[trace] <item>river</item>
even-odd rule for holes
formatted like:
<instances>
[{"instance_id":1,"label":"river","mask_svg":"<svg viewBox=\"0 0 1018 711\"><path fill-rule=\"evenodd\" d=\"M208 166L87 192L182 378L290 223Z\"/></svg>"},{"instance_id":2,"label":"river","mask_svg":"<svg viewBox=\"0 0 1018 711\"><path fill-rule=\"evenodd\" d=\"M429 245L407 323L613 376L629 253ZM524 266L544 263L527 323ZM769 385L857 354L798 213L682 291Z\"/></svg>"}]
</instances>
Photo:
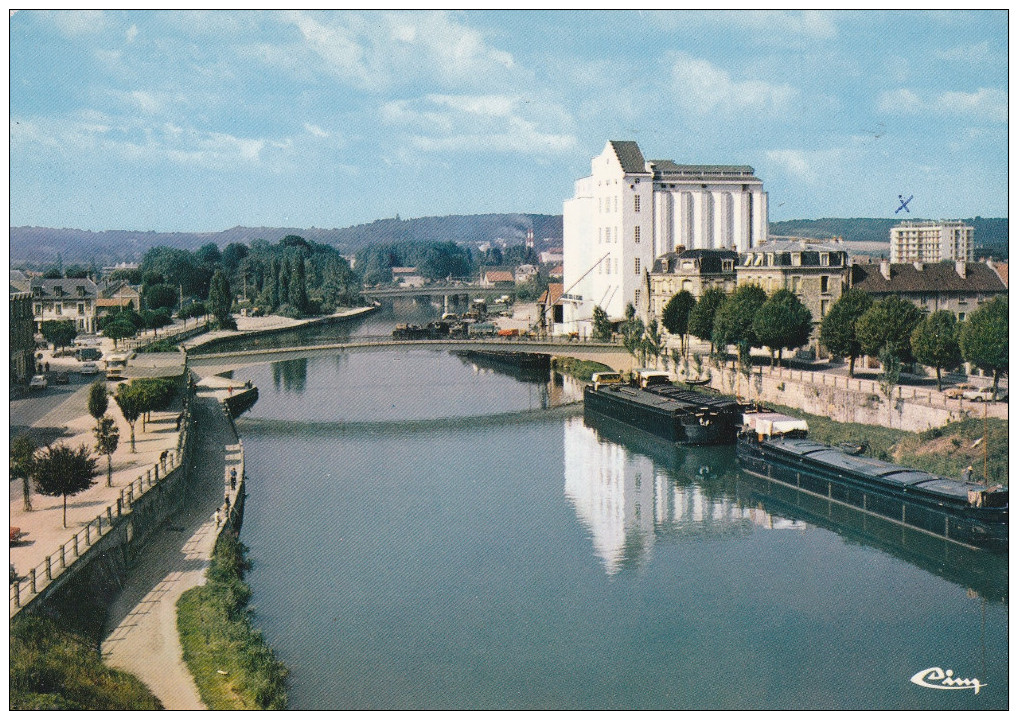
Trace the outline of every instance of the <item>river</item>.
<instances>
[{"instance_id":1,"label":"river","mask_svg":"<svg viewBox=\"0 0 1018 711\"><path fill-rule=\"evenodd\" d=\"M242 538L251 550L255 621L292 672L290 698L294 708L1004 708L1008 702L1007 565L1005 558L976 553L799 496L775 491L738 469L732 448L681 448L660 444L609 422L586 421L575 404L581 385L561 376L544 383L527 382L439 349L322 355L237 370L233 376L259 385L260 400L238 422L246 451L249 488ZM979 689L927 689L909 681L915 674L935 666L986 685ZM430 307L417 307L419 314L383 312L347 329L350 336L388 332L395 321L426 321Z\"/></svg>"}]
</instances>

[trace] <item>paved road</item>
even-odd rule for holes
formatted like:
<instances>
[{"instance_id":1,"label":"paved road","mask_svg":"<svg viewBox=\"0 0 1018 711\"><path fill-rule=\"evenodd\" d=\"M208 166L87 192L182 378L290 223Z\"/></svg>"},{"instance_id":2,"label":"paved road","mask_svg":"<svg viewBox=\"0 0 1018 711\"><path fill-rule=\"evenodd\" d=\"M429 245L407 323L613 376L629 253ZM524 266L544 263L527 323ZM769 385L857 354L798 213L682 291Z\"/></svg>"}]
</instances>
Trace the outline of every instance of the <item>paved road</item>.
<instances>
[{"instance_id":1,"label":"paved road","mask_svg":"<svg viewBox=\"0 0 1018 711\"><path fill-rule=\"evenodd\" d=\"M215 539L213 513L222 502L224 468L231 450L236 450L237 442L217 399L207 396L197 398L194 405L196 442L192 462L197 471L179 512L168 520L152 537L139 558L141 562L128 574L125 587L111 607L106 626L107 633L102 648L103 656L110 665L133 673L149 686L167 709L204 709L193 680L182 659L182 651L176 625L176 603L182 592L205 583L205 573Z\"/></svg>"}]
</instances>

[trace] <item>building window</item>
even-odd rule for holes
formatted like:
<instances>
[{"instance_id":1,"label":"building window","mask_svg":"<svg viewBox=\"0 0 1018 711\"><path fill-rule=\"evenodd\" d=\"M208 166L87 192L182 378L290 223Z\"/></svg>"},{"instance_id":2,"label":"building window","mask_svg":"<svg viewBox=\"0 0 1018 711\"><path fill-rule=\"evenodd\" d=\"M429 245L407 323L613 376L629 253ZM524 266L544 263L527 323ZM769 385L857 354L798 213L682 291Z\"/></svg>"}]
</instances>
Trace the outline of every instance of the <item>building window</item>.
<instances>
[{"instance_id":1,"label":"building window","mask_svg":"<svg viewBox=\"0 0 1018 711\"><path fill-rule=\"evenodd\" d=\"M966 296L965 295L961 295L958 299L958 306L967 305L968 300Z\"/></svg>"},{"instance_id":2,"label":"building window","mask_svg":"<svg viewBox=\"0 0 1018 711\"><path fill-rule=\"evenodd\" d=\"M722 260L722 272L730 272L734 270L734 260Z\"/></svg>"},{"instance_id":3,"label":"building window","mask_svg":"<svg viewBox=\"0 0 1018 711\"><path fill-rule=\"evenodd\" d=\"M641 290L637 289L635 292L634 299L634 307L639 307L640 298Z\"/></svg>"},{"instance_id":4,"label":"building window","mask_svg":"<svg viewBox=\"0 0 1018 711\"><path fill-rule=\"evenodd\" d=\"M40 316L42 315L42 311L43 309L42 304L35 304L35 314Z\"/></svg>"},{"instance_id":5,"label":"building window","mask_svg":"<svg viewBox=\"0 0 1018 711\"><path fill-rule=\"evenodd\" d=\"M640 212L640 200L641 196L639 195L635 195L634 198L634 212Z\"/></svg>"},{"instance_id":6,"label":"building window","mask_svg":"<svg viewBox=\"0 0 1018 711\"><path fill-rule=\"evenodd\" d=\"M641 239L640 234L640 226L638 225L634 227L634 239L635 243L640 243Z\"/></svg>"},{"instance_id":7,"label":"building window","mask_svg":"<svg viewBox=\"0 0 1018 711\"><path fill-rule=\"evenodd\" d=\"M605 273L608 275L612 274L611 273L611 258L606 259L606 269Z\"/></svg>"},{"instance_id":8,"label":"building window","mask_svg":"<svg viewBox=\"0 0 1018 711\"><path fill-rule=\"evenodd\" d=\"M821 293L829 293L829 276L821 276Z\"/></svg>"},{"instance_id":9,"label":"building window","mask_svg":"<svg viewBox=\"0 0 1018 711\"><path fill-rule=\"evenodd\" d=\"M828 311L829 302L826 300L821 300L820 305L820 312L822 318L826 316Z\"/></svg>"},{"instance_id":10,"label":"building window","mask_svg":"<svg viewBox=\"0 0 1018 711\"><path fill-rule=\"evenodd\" d=\"M634 261L634 266L635 266L634 270L635 274L639 275L640 273L640 258L636 257Z\"/></svg>"},{"instance_id":11,"label":"building window","mask_svg":"<svg viewBox=\"0 0 1018 711\"><path fill-rule=\"evenodd\" d=\"M830 261L830 257L829 253L824 252L820 254L820 262L821 266L829 266Z\"/></svg>"},{"instance_id":12,"label":"building window","mask_svg":"<svg viewBox=\"0 0 1018 711\"><path fill-rule=\"evenodd\" d=\"M964 321L965 317L965 313L963 312L959 312L958 316L958 320L960 321Z\"/></svg>"},{"instance_id":13,"label":"building window","mask_svg":"<svg viewBox=\"0 0 1018 711\"><path fill-rule=\"evenodd\" d=\"M55 315L62 315L62 304L58 303L56 303L54 309Z\"/></svg>"},{"instance_id":14,"label":"building window","mask_svg":"<svg viewBox=\"0 0 1018 711\"><path fill-rule=\"evenodd\" d=\"M800 293L800 276L792 276L791 289L793 293L798 294Z\"/></svg>"},{"instance_id":15,"label":"building window","mask_svg":"<svg viewBox=\"0 0 1018 711\"><path fill-rule=\"evenodd\" d=\"M77 306L77 311L78 315L84 315L85 313L85 305L82 303L78 303Z\"/></svg>"},{"instance_id":16,"label":"building window","mask_svg":"<svg viewBox=\"0 0 1018 711\"><path fill-rule=\"evenodd\" d=\"M618 243L618 228L616 225L613 229L614 243Z\"/></svg>"}]
</instances>

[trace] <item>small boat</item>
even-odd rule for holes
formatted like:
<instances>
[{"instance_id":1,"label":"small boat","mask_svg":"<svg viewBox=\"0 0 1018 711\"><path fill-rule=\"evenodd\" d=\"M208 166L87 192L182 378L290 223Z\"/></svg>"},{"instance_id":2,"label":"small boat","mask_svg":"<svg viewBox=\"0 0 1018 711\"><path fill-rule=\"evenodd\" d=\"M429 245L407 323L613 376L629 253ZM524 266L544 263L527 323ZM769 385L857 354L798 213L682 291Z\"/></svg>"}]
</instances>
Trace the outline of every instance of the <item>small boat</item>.
<instances>
[{"instance_id":1,"label":"small boat","mask_svg":"<svg viewBox=\"0 0 1018 711\"><path fill-rule=\"evenodd\" d=\"M868 448L866 443L843 442L838 445L841 450L847 454L856 455L861 454Z\"/></svg>"},{"instance_id":2,"label":"small boat","mask_svg":"<svg viewBox=\"0 0 1018 711\"><path fill-rule=\"evenodd\" d=\"M711 377L709 376L705 378L694 379L690 378L684 379L684 383L688 386L703 386L709 384L711 381Z\"/></svg>"}]
</instances>

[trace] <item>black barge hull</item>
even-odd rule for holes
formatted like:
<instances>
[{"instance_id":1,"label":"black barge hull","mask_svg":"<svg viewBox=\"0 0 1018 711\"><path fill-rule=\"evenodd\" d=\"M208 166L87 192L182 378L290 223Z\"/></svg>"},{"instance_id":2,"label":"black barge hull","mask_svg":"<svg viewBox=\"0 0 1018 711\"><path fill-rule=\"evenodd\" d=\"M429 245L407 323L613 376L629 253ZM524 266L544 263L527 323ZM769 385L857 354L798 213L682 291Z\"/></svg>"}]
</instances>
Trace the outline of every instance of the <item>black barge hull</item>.
<instances>
[{"instance_id":1,"label":"black barge hull","mask_svg":"<svg viewBox=\"0 0 1018 711\"><path fill-rule=\"evenodd\" d=\"M814 444L818 449L802 454L782 450L780 443L776 446L747 437L740 437L735 449L743 471L767 480L860 510L890 522L971 547L1000 552L1008 551L1008 505L976 507L957 497L941 496L936 493L937 486L962 487L966 485L905 468L845 454L825 446L800 439L799 450L805 452ZM884 473L854 473L844 466L832 466L812 457L818 456L833 462L860 462L860 471L864 467L877 468L882 464L888 471Z\"/></svg>"},{"instance_id":2,"label":"black barge hull","mask_svg":"<svg viewBox=\"0 0 1018 711\"><path fill-rule=\"evenodd\" d=\"M668 441L692 445L708 445L731 444L735 439L741 416L734 408L730 411L724 409L706 407L704 404L652 393L629 386L609 386L596 389L589 385L584 391L584 407L586 412L612 419Z\"/></svg>"}]
</instances>

